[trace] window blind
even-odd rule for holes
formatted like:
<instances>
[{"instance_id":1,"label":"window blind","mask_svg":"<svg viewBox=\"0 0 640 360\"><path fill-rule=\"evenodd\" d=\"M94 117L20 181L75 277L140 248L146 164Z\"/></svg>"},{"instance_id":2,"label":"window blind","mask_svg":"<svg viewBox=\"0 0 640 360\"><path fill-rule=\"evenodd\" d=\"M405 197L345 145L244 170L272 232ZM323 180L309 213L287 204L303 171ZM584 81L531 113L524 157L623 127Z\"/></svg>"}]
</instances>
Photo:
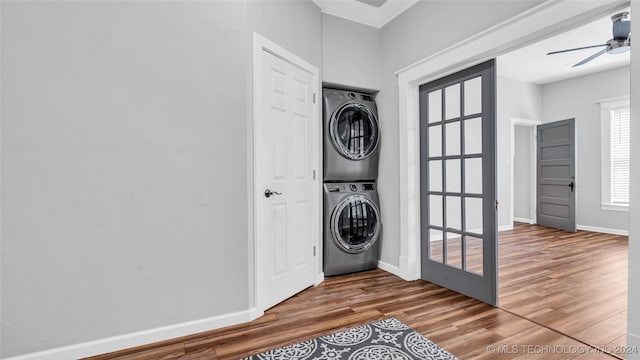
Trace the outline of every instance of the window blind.
<instances>
[{"instance_id":1,"label":"window blind","mask_svg":"<svg viewBox=\"0 0 640 360\"><path fill-rule=\"evenodd\" d=\"M612 204L629 204L629 178L630 156L630 111L629 107L619 107L611 110L611 198Z\"/></svg>"}]
</instances>

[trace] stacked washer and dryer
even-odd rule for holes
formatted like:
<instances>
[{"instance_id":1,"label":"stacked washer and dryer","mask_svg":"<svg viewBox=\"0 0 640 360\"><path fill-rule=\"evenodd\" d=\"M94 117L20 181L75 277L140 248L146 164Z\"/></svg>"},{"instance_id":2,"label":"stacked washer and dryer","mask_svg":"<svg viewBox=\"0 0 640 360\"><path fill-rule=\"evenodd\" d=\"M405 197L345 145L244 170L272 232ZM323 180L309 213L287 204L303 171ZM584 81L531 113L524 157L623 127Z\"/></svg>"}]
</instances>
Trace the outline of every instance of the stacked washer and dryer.
<instances>
[{"instance_id":1,"label":"stacked washer and dryer","mask_svg":"<svg viewBox=\"0 0 640 360\"><path fill-rule=\"evenodd\" d=\"M382 230L376 181L378 173L380 135L377 117L377 109L373 95L354 91L329 88L323 88L324 151L324 213L323 266L325 276L329 276L356 272L376 268L378 263Z\"/></svg>"}]
</instances>

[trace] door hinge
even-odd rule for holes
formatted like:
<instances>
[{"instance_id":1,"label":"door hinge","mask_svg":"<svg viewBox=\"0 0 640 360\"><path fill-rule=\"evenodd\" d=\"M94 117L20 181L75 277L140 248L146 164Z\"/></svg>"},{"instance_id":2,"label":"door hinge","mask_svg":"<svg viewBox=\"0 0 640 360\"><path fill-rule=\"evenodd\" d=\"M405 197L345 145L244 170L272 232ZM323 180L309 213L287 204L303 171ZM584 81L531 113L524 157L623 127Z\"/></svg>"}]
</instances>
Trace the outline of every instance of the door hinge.
<instances>
[{"instance_id":1,"label":"door hinge","mask_svg":"<svg viewBox=\"0 0 640 360\"><path fill-rule=\"evenodd\" d=\"M313 255L315 258L316 254L316 246L313 246Z\"/></svg>"},{"instance_id":2,"label":"door hinge","mask_svg":"<svg viewBox=\"0 0 640 360\"><path fill-rule=\"evenodd\" d=\"M498 209L499 203L497 199L495 202L495 207L497 211Z\"/></svg>"},{"instance_id":3,"label":"door hinge","mask_svg":"<svg viewBox=\"0 0 640 360\"><path fill-rule=\"evenodd\" d=\"M316 101L316 93L313 93L313 102L315 105Z\"/></svg>"},{"instance_id":4,"label":"door hinge","mask_svg":"<svg viewBox=\"0 0 640 360\"><path fill-rule=\"evenodd\" d=\"M315 168L312 172L312 179L315 180L316 178L316 172Z\"/></svg>"}]
</instances>

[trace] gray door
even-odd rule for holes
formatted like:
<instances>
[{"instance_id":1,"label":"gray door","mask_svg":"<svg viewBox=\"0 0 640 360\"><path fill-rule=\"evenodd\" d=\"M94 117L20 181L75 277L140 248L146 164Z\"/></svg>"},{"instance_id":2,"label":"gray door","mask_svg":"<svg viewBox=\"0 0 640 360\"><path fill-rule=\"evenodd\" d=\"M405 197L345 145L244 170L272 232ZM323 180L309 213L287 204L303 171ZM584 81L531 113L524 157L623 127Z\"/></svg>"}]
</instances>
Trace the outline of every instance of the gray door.
<instances>
[{"instance_id":1,"label":"gray door","mask_svg":"<svg viewBox=\"0 0 640 360\"><path fill-rule=\"evenodd\" d=\"M420 86L420 138L421 154L420 158L421 212L421 270L423 279L451 289L495 306L497 302L497 257L496 190L496 118L495 61L492 60Z\"/></svg>"},{"instance_id":2,"label":"gray door","mask_svg":"<svg viewBox=\"0 0 640 360\"><path fill-rule=\"evenodd\" d=\"M537 134L537 221L539 225L571 231L576 231L575 206L575 128L574 119L568 119L538 126Z\"/></svg>"}]
</instances>

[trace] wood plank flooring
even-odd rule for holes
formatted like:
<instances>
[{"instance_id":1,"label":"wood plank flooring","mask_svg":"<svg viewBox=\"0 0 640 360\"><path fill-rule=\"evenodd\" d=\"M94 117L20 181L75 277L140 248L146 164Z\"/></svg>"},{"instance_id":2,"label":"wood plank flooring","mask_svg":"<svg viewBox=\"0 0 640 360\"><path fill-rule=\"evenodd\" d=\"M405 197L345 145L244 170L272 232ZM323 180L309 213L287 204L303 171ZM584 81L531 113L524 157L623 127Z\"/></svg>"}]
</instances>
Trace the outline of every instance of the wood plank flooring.
<instances>
[{"instance_id":1,"label":"wood plank flooring","mask_svg":"<svg viewBox=\"0 0 640 360\"><path fill-rule=\"evenodd\" d=\"M90 360L142 360L151 359L180 360L235 359L383 318L394 316L462 359L578 359L615 359L609 355L596 352L580 353L586 349L582 343L561 333L565 332L582 341L590 340L596 343L624 345L623 323L626 318L626 237L583 232L575 234L519 223L513 231L500 233L500 258L501 304L506 310L492 307L454 292L421 280L408 282L381 270L328 278L320 285L306 290L267 311L264 316L252 322L107 354L91 357ZM530 348L528 354L524 345L548 345L556 348ZM504 354L487 351L487 346L502 347ZM545 349L565 349L559 353L540 353ZM539 324L559 329L555 331ZM533 321L523 318L529 315Z\"/></svg>"},{"instance_id":2,"label":"wood plank flooring","mask_svg":"<svg viewBox=\"0 0 640 360\"><path fill-rule=\"evenodd\" d=\"M582 231L574 233L516 222L514 230L499 233L499 263L500 307L593 345L601 346L625 346L627 330L628 238L624 236Z\"/></svg>"}]
</instances>

